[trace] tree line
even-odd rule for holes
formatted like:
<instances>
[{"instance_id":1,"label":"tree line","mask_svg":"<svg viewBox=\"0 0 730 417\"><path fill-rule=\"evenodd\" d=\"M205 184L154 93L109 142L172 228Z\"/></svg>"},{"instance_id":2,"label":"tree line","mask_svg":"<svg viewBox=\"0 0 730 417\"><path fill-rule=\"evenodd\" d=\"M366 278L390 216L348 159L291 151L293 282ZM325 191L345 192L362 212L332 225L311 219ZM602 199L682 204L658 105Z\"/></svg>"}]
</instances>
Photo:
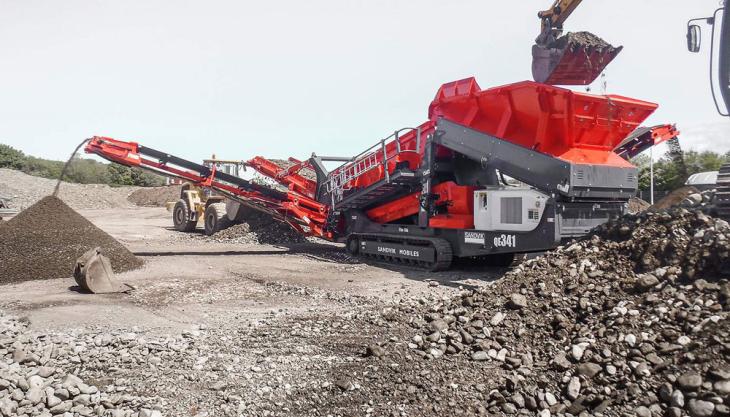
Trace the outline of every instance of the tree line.
<instances>
[{"instance_id":1,"label":"tree line","mask_svg":"<svg viewBox=\"0 0 730 417\"><path fill-rule=\"evenodd\" d=\"M666 154L654 163L654 189L658 192L666 191L670 192L683 186L689 176L696 173L710 171L717 171L723 163L730 162L730 152L722 154L711 151L705 151L701 152L690 150L682 153L679 161L677 155ZM650 159L648 155L641 154L630 161L639 168L639 189L645 191L650 189Z\"/></svg>"},{"instance_id":2,"label":"tree line","mask_svg":"<svg viewBox=\"0 0 730 417\"><path fill-rule=\"evenodd\" d=\"M77 156L71 163L64 177L64 181L85 184L105 184L113 186L160 186L165 184L164 177L136 168L125 167L117 164L102 163L91 159L81 158ZM0 144L0 168L7 168L21 171L27 174L52 179L58 179L60 175L65 162L39 158L24 154L23 152L7 145Z\"/></svg>"}]
</instances>

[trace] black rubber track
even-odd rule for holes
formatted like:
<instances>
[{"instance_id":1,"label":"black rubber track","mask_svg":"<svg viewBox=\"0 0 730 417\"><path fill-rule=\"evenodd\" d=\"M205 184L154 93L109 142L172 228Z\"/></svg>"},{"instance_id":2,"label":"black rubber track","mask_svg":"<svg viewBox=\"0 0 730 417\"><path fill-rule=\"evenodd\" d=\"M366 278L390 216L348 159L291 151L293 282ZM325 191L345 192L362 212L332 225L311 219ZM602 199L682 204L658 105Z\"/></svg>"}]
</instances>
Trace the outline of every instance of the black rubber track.
<instances>
[{"instance_id":1,"label":"black rubber track","mask_svg":"<svg viewBox=\"0 0 730 417\"><path fill-rule=\"evenodd\" d=\"M358 241L364 241L384 242L423 247L431 247L435 249L436 259L434 262L428 262L415 260L408 258L403 258L396 256L392 256L369 254L359 254L360 257L374 260L381 263L385 263L397 265L402 265L435 272L448 269L451 265L453 258L453 252L450 243L444 239L423 237L410 237L387 234L353 234L350 239L358 239Z\"/></svg>"}]
</instances>

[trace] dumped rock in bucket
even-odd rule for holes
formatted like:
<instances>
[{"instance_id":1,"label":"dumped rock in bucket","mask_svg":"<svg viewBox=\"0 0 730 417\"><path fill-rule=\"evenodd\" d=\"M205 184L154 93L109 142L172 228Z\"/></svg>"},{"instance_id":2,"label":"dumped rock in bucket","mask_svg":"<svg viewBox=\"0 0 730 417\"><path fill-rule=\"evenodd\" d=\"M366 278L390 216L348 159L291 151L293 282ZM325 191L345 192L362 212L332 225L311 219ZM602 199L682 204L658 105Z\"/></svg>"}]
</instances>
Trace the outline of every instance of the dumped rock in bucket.
<instances>
[{"instance_id":1,"label":"dumped rock in bucket","mask_svg":"<svg viewBox=\"0 0 730 417\"><path fill-rule=\"evenodd\" d=\"M548 46L552 48L562 49L566 47L573 48L583 47L600 50L607 49L615 49L613 46L598 36L590 32L583 31L579 32L570 32L558 38Z\"/></svg>"},{"instance_id":2,"label":"dumped rock in bucket","mask_svg":"<svg viewBox=\"0 0 730 417\"><path fill-rule=\"evenodd\" d=\"M0 240L1 244L0 257L0 283L10 283L30 280L68 277L72 276L76 259L90 249L98 246L102 248L104 255L110 258L114 272L122 272L140 267L144 263L112 237L95 226L56 197L48 196L22 212L0 227Z\"/></svg>"}]
</instances>

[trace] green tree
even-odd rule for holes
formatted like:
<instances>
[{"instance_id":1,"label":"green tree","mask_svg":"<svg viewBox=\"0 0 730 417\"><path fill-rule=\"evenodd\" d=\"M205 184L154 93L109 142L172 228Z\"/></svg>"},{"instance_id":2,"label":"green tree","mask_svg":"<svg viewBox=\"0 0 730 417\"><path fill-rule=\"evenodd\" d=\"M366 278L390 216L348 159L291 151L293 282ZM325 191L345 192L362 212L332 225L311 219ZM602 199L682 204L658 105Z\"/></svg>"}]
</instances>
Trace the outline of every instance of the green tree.
<instances>
[{"instance_id":1,"label":"green tree","mask_svg":"<svg viewBox=\"0 0 730 417\"><path fill-rule=\"evenodd\" d=\"M101 184L111 184L109 170L106 164L103 164L90 159L85 159L76 157L69 166L64 181L86 184L96 183Z\"/></svg>"},{"instance_id":2,"label":"green tree","mask_svg":"<svg viewBox=\"0 0 730 417\"><path fill-rule=\"evenodd\" d=\"M718 170L720 166L730 158L730 152L724 155L709 151L698 152L690 150L683 153L683 160L687 170L686 176L676 161L671 156L667 155L654 162L654 187L656 191L672 191L683 186L690 175L701 172ZM639 190L650 190L650 161L648 156L641 154L630 161L639 168Z\"/></svg>"},{"instance_id":3,"label":"green tree","mask_svg":"<svg viewBox=\"0 0 730 417\"><path fill-rule=\"evenodd\" d=\"M145 187L156 186L161 186L165 184L164 177L155 174L138 168L131 168L131 175L134 185L139 186Z\"/></svg>"},{"instance_id":4,"label":"green tree","mask_svg":"<svg viewBox=\"0 0 730 417\"><path fill-rule=\"evenodd\" d=\"M111 184L116 185L133 185L134 183L132 177L130 168L123 166L115 164L109 164L107 167Z\"/></svg>"},{"instance_id":5,"label":"green tree","mask_svg":"<svg viewBox=\"0 0 730 417\"><path fill-rule=\"evenodd\" d=\"M54 161L28 156L25 161L21 169L24 172L28 174L53 179L57 179L60 175L64 164L59 161Z\"/></svg>"}]
</instances>

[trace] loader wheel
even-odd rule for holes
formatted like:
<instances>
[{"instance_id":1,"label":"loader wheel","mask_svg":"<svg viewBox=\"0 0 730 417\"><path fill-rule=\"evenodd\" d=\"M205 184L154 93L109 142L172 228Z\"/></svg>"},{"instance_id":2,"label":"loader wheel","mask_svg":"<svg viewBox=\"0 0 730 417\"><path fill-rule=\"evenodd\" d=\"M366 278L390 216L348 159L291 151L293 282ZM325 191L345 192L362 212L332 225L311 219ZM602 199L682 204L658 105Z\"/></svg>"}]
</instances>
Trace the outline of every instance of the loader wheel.
<instances>
[{"instance_id":1,"label":"loader wheel","mask_svg":"<svg viewBox=\"0 0 730 417\"><path fill-rule=\"evenodd\" d=\"M207 206L205 210L204 227L205 234L209 236L230 226L230 222L226 213L226 206L224 202L217 203L213 203Z\"/></svg>"},{"instance_id":2,"label":"loader wheel","mask_svg":"<svg viewBox=\"0 0 730 417\"><path fill-rule=\"evenodd\" d=\"M191 212L186 200L180 198L176 203L173 209L173 221L174 227L177 231L190 233L194 231L197 225L197 221L191 219Z\"/></svg>"}]
</instances>

